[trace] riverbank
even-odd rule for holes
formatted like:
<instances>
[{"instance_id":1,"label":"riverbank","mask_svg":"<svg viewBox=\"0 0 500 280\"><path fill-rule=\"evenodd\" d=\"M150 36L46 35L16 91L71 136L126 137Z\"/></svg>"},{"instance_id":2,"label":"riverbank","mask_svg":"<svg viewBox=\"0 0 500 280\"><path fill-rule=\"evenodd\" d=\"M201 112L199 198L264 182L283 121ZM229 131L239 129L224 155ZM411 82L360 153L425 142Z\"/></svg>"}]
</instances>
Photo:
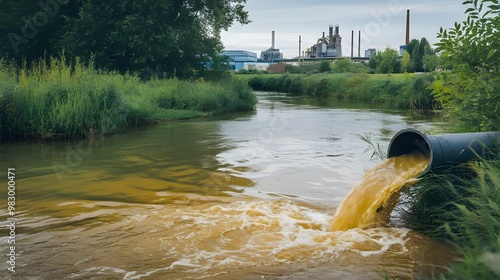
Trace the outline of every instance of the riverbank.
<instances>
[{"instance_id":1,"label":"riverbank","mask_svg":"<svg viewBox=\"0 0 500 280\"><path fill-rule=\"evenodd\" d=\"M498 153L490 158L444 170L436 174L428 174L422 177L416 185L411 187L405 195L407 203L400 205L406 227L438 239L443 240L455 247L462 257L451 264L448 272L442 275L447 279L498 279L500 272L498 265L500 258L500 241L499 237L500 229L500 157Z\"/></svg>"},{"instance_id":2,"label":"riverbank","mask_svg":"<svg viewBox=\"0 0 500 280\"><path fill-rule=\"evenodd\" d=\"M244 81L255 90L264 91L284 92L293 95L307 95L315 97L329 97L354 101L381 104L389 104L392 108L409 109L433 109L439 107L437 103L434 99L429 88L434 80L433 75L429 73L425 74L377 74L355 73L321 73L317 74L237 74L233 76L237 79Z\"/></svg>"},{"instance_id":3,"label":"riverbank","mask_svg":"<svg viewBox=\"0 0 500 280\"><path fill-rule=\"evenodd\" d=\"M92 65L85 65L77 61L73 66L68 66L64 60L52 59L48 65L44 60L31 69L11 70L0 62L0 142L11 141L38 140L61 138L77 138L95 135L116 133L130 127L149 124L162 120L184 119L240 111L252 110L256 103L256 98L249 87L241 81L230 79L219 82L183 81L176 79L154 79L144 83L134 76L96 70Z\"/></svg>"}]
</instances>

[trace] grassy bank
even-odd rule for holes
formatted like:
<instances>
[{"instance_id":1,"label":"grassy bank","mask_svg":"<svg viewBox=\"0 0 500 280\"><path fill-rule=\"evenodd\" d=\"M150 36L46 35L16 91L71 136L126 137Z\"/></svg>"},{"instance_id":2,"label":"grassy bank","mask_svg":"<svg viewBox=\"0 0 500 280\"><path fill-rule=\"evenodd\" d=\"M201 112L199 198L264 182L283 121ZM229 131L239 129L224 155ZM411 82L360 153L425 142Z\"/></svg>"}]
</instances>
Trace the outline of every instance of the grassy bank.
<instances>
[{"instance_id":1,"label":"grassy bank","mask_svg":"<svg viewBox=\"0 0 500 280\"><path fill-rule=\"evenodd\" d=\"M96 70L92 65L84 65L78 61L70 66L63 60L53 59L48 63L42 61L31 69L12 70L0 62L0 141L18 141L32 139L63 138L75 138L98 134L107 134L117 132L129 127L151 123L157 120L191 118L211 114L222 114L230 112L252 110L256 102L255 97L248 86L243 82L232 79L217 83L180 81L176 79L141 82L137 77Z\"/></svg>"},{"instance_id":2,"label":"grassy bank","mask_svg":"<svg viewBox=\"0 0 500 280\"><path fill-rule=\"evenodd\" d=\"M492 159L484 159L479 162L444 170L438 174L429 174L424 176L417 185L411 187L405 195L408 202L402 205L403 217L407 227L451 243L463 257L452 264L449 272L439 276L443 279L500 279L500 214L500 154Z\"/></svg>"},{"instance_id":3,"label":"grassy bank","mask_svg":"<svg viewBox=\"0 0 500 280\"><path fill-rule=\"evenodd\" d=\"M293 95L307 95L317 97L332 97L334 98L373 103L386 103L396 108L407 108L430 109L437 106L429 88L434 79L432 74L377 74L355 73L321 73L312 75L296 74L258 74L234 75L238 79L244 81L250 85L254 90L284 92Z\"/></svg>"}]
</instances>

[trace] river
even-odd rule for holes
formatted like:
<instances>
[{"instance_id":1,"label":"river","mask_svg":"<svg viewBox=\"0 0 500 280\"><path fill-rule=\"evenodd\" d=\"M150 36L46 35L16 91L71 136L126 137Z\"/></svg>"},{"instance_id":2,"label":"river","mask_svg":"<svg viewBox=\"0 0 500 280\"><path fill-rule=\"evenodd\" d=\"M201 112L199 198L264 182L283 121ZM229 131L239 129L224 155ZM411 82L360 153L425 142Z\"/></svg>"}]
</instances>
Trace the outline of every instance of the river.
<instances>
[{"instance_id":1,"label":"river","mask_svg":"<svg viewBox=\"0 0 500 280\"><path fill-rule=\"evenodd\" d=\"M88 140L10 144L0 145L0 167L5 175L0 181L7 186L7 168L15 168L16 203L15 222L15 274L8 271L9 263L0 261L0 276L7 276L11 279L327 279L381 279L385 276L411 279L427 275L450 259L450 247L404 228L388 227L329 232L328 227L336 208L367 170L381 161L371 158L370 146L359 138L366 134L385 151L390 140L397 131L411 127L427 132L442 131L445 126L438 118L425 117L409 118L404 111L376 109L334 102L324 103L314 100L259 93L259 102L255 111L212 118L162 123L110 136ZM9 254L9 213L5 202L0 210L2 256ZM0 197L7 201L6 186Z\"/></svg>"}]
</instances>

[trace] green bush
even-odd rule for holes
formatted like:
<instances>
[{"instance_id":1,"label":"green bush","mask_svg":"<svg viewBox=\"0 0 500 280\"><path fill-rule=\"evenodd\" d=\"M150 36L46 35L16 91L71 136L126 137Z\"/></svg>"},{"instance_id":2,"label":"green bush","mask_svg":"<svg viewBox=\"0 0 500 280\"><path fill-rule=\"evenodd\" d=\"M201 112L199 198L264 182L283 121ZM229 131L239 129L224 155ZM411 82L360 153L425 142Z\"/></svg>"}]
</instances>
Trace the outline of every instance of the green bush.
<instances>
[{"instance_id":1,"label":"green bush","mask_svg":"<svg viewBox=\"0 0 500 280\"><path fill-rule=\"evenodd\" d=\"M322 61L319 66L319 72L322 73L331 71L331 62L329 61Z\"/></svg>"}]
</instances>

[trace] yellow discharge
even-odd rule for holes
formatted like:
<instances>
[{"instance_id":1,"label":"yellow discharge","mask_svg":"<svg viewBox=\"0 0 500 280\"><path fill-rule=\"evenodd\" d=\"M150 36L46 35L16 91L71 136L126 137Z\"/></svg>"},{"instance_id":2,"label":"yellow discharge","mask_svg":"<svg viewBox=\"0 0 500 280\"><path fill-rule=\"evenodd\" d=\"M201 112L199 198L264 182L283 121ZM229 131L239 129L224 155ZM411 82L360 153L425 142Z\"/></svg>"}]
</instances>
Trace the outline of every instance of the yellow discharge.
<instances>
[{"instance_id":1,"label":"yellow discharge","mask_svg":"<svg viewBox=\"0 0 500 280\"><path fill-rule=\"evenodd\" d=\"M330 225L330 231L343 231L354 228L366 228L380 226L386 222L399 197L399 192L406 184L413 183L418 176L424 171L429 162L429 157L422 155L411 154L390 158L386 160L367 172L364 176L363 180L356 185L348 195L339 207Z\"/></svg>"}]
</instances>

